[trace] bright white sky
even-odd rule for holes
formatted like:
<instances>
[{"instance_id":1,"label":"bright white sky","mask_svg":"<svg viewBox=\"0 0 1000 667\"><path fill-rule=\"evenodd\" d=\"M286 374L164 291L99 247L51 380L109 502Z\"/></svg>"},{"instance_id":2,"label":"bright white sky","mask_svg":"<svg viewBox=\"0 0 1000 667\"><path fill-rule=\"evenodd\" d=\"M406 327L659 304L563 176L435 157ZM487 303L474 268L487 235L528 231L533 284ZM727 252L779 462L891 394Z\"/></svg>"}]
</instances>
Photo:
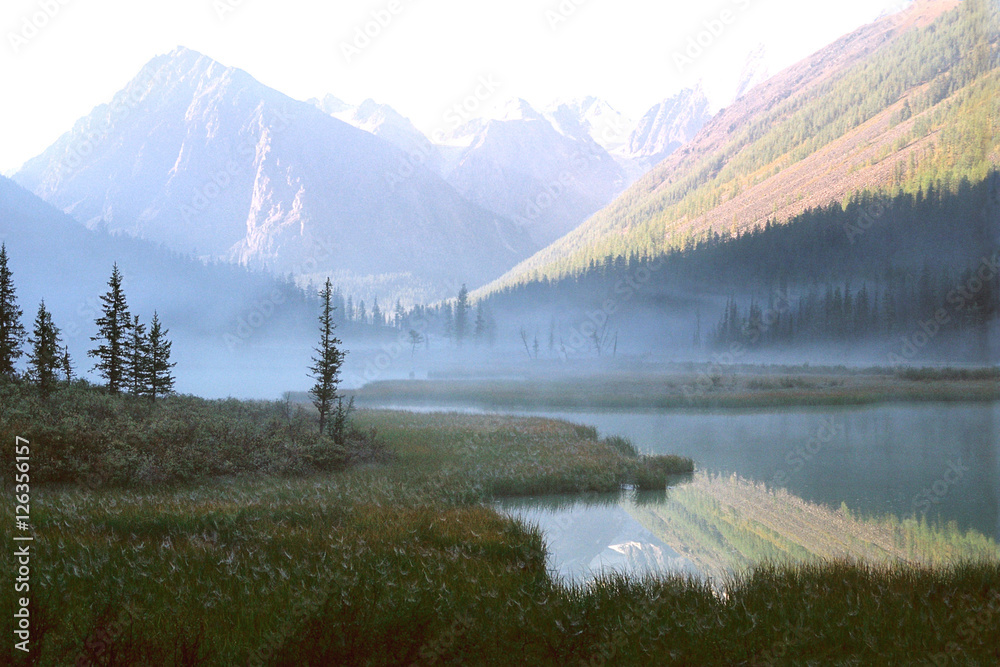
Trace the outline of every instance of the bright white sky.
<instances>
[{"instance_id":1,"label":"bright white sky","mask_svg":"<svg viewBox=\"0 0 1000 667\"><path fill-rule=\"evenodd\" d=\"M181 44L248 72L262 82L300 100L331 93L353 104L369 97L394 107L427 133L443 126L446 109L475 91L478 77L491 75L503 85L496 98L518 96L540 108L555 98L595 95L635 119L661 99L701 79L714 105L722 104L731 94L747 53L759 43L765 43L773 73L887 11L902 9L907 0L842 0L809 4L798 0L710 0L692 1L616 0L373 0L321 2L306 0L3 0L0 10L0 91L0 171L7 173L48 146L76 120L120 90L148 60ZM341 49L377 10L398 9L382 32L349 63ZM704 52L680 72L673 57L725 10L731 12L718 35L703 34ZM24 26L33 19L46 24L33 35ZM553 25L553 18L561 9L569 16ZM52 19L40 14L47 6Z\"/></svg>"}]
</instances>

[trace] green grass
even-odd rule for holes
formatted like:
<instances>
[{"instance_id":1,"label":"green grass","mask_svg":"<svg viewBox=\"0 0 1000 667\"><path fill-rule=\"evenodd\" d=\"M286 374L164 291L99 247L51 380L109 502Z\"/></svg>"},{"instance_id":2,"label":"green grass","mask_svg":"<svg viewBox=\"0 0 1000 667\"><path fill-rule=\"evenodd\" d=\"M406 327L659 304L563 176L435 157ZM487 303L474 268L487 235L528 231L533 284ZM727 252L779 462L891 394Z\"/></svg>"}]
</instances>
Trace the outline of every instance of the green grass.
<instances>
[{"instance_id":1,"label":"green grass","mask_svg":"<svg viewBox=\"0 0 1000 667\"><path fill-rule=\"evenodd\" d=\"M38 541L32 558L34 663L41 665L234 665L564 664L667 665L798 664L853 660L857 664L908 664L940 658L939 664L995 664L1000 656L993 631L1000 620L1000 566L996 562L968 563L933 569L905 566L869 566L845 561L803 566L764 566L725 584L723 596L707 583L689 579L605 576L587 585L567 585L549 578L542 535L486 505L500 493L533 493L536 489L603 490L626 483L641 460L624 454L622 444L596 441L594 430L542 419L361 411L356 417L360 429L375 428L391 455L378 462L284 478L255 476L210 478L193 485L94 489L67 485L33 487L32 523ZM0 520L11 526L14 508L4 502ZM13 588L4 585L0 600L11 609ZM10 662L11 642L7 641L0 662Z\"/></svg>"},{"instance_id":2,"label":"green grass","mask_svg":"<svg viewBox=\"0 0 1000 667\"><path fill-rule=\"evenodd\" d=\"M227 476L299 476L345 468L362 462L379 460L387 454L371 433L355 428L341 445L319 432L312 411L291 402L263 401L207 400L192 396L171 396L152 403L147 399L106 393L83 382L61 387L45 400L28 385L0 380L0 450L7 461L12 460L16 435L37 443L32 455L32 479L36 482L82 483L88 486L161 486L165 484L186 483Z\"/></svg>"}]
</instances>

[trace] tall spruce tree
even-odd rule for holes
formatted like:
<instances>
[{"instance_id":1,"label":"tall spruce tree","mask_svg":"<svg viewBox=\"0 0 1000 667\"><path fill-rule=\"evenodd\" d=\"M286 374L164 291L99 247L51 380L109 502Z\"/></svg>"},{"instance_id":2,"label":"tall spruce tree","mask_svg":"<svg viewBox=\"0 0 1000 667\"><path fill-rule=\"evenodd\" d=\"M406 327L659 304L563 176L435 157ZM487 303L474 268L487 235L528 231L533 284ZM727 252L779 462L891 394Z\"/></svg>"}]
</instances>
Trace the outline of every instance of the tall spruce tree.
<instances>
[{"instance_id":1,"label":"tall spruce tree","mask_svg":"<svg viewBox=\"0 0 1000 667\"><path fill-rule=\"evenodd\" d=\"M0 247L0 377L16 378L15 362L23 355L22 346L26 333L21 321L22 312L18 306L11 272L8 266L8 256L4 243Z\"/></svg>"},{"instance_id":2,"label":"tall spruce tree","mask_svg":"<svg viewBox=\"0 0 1000 667\"><path fill-rule=\"evenodd\" d=\"M405 311L399 298L397 298L394 311L394 316L393 326L398 329L403 330L403 323L405 319Z\"/></svg>"},{"instance_id":3,"label":"tall spruce tree","mask_svg":"<svg viewBox=\"0 0 1000 667\"><path fill-rule=\"evenodd\" d=\"M65 344L61 352L60 363L60 368L64 375L67 384L72 384L74 376L72 362L68 346Z\"/></svg>"},{"instance_id":4,"label":"tall spruce tree","mask_svg":"<svg viewBox=\"0 0 1000 667\"><path fill-rule=\"evenodd\" d=\"M103 315L96 320L99 331L97 336L91 337L92 341L99 343L97 347L89 351L87 355L99 359L94 367L107 382L107 388L113 393L118 393L126 384L126 368L127 338L132 325L122 286L122 277L116 263L108 283L109 291L101 297L103 304Z\"/></svg>"},{"instance_id":5,"label":"tall spruce tree","mask_svg":"<svg viewBox=\"0 0 1000 667\"><path fill-rule=\"evenodd\" d=\"M174 393L175 378L171 372L176 363L170 361L172 343L166 337L169 331L163 328L157 314L154 310L146 342L147 393L154 402L158 396L165 396Z\"/></svg>"},{"instance_id":6,"label":"tall spruce tree","mask_svg":"<svg viewBox=\"0 0 1000 667\"><path fill-rule=\"evenodd\" d=\"M314 365L309 367L316 382L309 393L319 413L319 429L322 434L326 426L327 418L333 408L334 401L339 398L337 393L340 380L339 373L345 354L338 348L343 343L333 334L336 326L333 320L332 291L331 280L328 278L321 293L322 309L319 319L320 329L320 344L315 350L318 356L313 358Z\"/></svg>"},{"instance_id":7,"label":"tall spruce tree","mask_svg":"<svg viewBox=\"0 0 1000 667\"><path fill-rule=\"evenodd\" d=\"M127 334L125 348L125 374L124 383L130 393L135 396L148 395L150 391L151 360L145 326L137 314L131 321L130 330Z\"/></svg>"},{"instance_id":8,"label":"tall spruce tree","mask_svg":"<svg viewBox=\"0 0 1000 667\"><path fill-rule=\"evenodd\" d=\"M57 372L61 367L61 352L59 331L54 325L50 313L46 310L44 300L40 304L36 317L32 336L29 341L31 348L28 359L29 377L43 395L47 395L55 388L57 380Z\"/></svg>"}]
</instances>

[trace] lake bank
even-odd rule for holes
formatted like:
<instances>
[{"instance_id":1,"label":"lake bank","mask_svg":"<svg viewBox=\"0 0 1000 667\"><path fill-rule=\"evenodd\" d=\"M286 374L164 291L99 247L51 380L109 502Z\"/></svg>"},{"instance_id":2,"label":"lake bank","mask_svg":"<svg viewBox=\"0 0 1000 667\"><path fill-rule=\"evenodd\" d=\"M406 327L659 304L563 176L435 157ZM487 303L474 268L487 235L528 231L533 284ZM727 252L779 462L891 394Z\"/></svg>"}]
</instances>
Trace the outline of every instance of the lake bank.
<instances>
[{"instance_id":1,"label":"lake bank","mask_svg":"<svg viewBox=\"0 0 1000 667\"><path fill-rule=\"evenodd\" d=\"M661 370L636 373L612 372L576 375L571 372L561 375L523 374L517 377L487 378L473 376L432 378L421 380L388 380L372 382L349 392L360 404L375 405L389 402L470 403L490 408L619 409L762 408L773 407L854 405L894 402L931 401L1000 401L1000 374L994 369L906 369L864 369L856 370L749 367L720 368L709 365L697 368L692 365L667 372Z\"/></svg>"},{"instance_id":2,"label":"lake bank","mask_svg":"<svg viewBox=\"0 0 1000 667\"><path fill-rule=\"evenodd\" d=\"M500 488L528 489L552 475L568 479L603 475L595 457L614 460L616 450L592 438L593 430L544 419L466 415L445 416L363 411L356 416L359 428L375 428L392 456L386 461L300 479L224 479L166 489L38 489L32 519L39 539L33 575L41 585L35 593L39 664L66 664L80 657L118 664L425 664L591 664L763 664L851 657L862 662L904 660L919 655L986 661L997 658L990 629L1000 617L1000 565L993 563L954 564L935 569L898 565L873 566L843 562L755 569L727 583L722 597L712 586L685 578L608 576L584 585L564 585L549 577L543 534L485 505ZM110 635L98 656L88 638Z\"/></svg>"}]
</instances>

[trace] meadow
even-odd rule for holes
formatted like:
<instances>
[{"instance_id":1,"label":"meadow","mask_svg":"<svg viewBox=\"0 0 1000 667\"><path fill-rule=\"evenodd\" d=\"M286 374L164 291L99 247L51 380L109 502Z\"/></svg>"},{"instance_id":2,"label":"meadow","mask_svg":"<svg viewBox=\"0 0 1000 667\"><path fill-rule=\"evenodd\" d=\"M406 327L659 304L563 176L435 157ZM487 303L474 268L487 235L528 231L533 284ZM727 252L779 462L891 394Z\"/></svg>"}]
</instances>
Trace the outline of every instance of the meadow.
<instances>
[{"instance_id":1,"label":"meadow","mask_svg":"<svg viewBox=\"0 0 1000 667\"><path fill-rule=\"evenodd\" d=\"M50 483L33 488L32 524L37 537L32 576L33 647L27 662L5 645L6 661L42 665L210 665L615 664L802 664L806 661L877 664L994 664L1000 657L994 631L1000 620L1000 565L995 560L930 567L837 560L797 565L764 565L714 585L693 578L607 575L583 586L555 580L546 570L544 541L538 530L498 513L490 504L500 496L546 492L604 492L635 483L638 469L654 475L690 468L690 460L642 459L623 441L598 440L593 429L547 419L361 411L355 415L356 430L374 435L385 455L334 467L263 474L256 470L165 484ZM5 502L1 520L13 523L13 507ZM11 606L12 589L6 585L0 598Z\"/></svg>"}]
</instances>

